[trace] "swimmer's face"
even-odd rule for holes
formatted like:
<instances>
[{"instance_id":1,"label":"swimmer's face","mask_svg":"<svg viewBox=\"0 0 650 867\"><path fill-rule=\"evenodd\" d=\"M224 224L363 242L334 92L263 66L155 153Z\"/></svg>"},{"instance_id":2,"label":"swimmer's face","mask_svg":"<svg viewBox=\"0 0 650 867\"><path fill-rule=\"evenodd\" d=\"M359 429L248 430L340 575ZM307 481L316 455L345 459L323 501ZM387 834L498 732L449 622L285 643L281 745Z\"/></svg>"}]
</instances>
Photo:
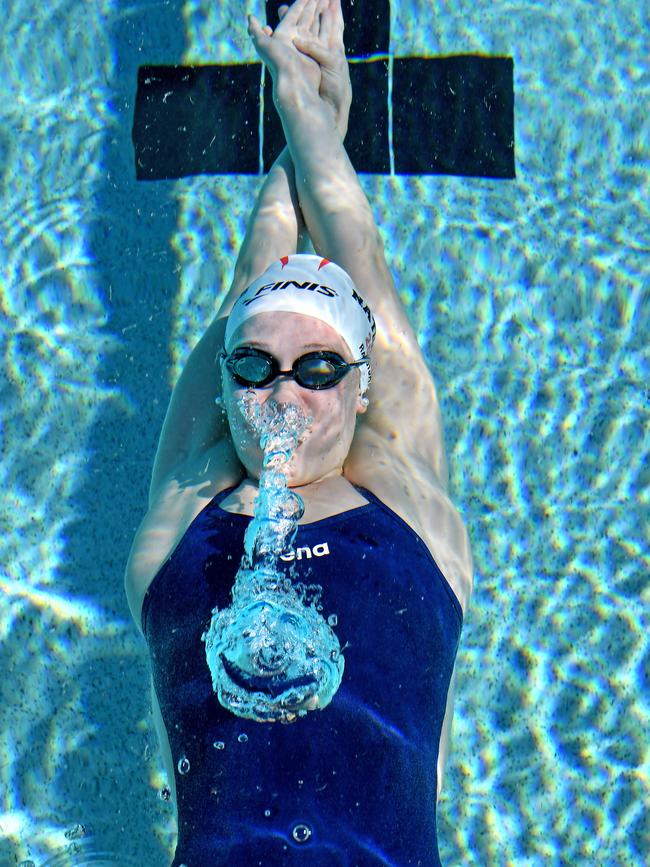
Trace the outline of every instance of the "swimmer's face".
<instances>
[{"instance_id":1,"label":"swimmer's face","mask_svg":"<svg viewBox=\"0 0 650 867\"><path fill-rule=\"evenodd\" d=\"M302 387L289 377L279 377L265 387L254 389L255 398L261 405L271 399L279 403L296 405L305 416L313 420L289 465L289 486L298 486L317 481L327 476L340 474L352 442L357 415L365 411L359 392L360 371L354 368L333 388L313 391ZM346 362L354 360L347 345L334 329L320 320L302 314L281 312L262 312L244 322L235 333L232 348L251 346L267 352L276 358L282 370L290 370L295 360L306 353L322 350L337 352ZM237 403L250 390L235 381L222 363L223 397L234 445L240 460L251 478L259 478L263 457L257 434L247 425Z\"/></svg>"}]
</instances>

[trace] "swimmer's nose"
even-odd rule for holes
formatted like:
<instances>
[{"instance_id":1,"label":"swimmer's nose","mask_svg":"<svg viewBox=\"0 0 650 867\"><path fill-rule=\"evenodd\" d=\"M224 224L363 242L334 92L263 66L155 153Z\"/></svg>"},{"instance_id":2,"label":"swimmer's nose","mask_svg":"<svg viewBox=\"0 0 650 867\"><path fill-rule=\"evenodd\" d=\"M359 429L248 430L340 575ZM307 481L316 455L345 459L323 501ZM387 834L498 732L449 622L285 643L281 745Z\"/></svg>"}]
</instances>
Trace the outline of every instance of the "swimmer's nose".
<instances>
[{"instance_id":1,"label":"swimmer's nose","mask_svg":"<svg viewBox=\"0 0 650 867\"><path fill-rule=\"evenodd\" d=\"M296 398L300 397L302 390L291 376L281 374L273 381L269 396L275 399L279 404L286 403L296 403Z\"/></svg>"}]
</instances>

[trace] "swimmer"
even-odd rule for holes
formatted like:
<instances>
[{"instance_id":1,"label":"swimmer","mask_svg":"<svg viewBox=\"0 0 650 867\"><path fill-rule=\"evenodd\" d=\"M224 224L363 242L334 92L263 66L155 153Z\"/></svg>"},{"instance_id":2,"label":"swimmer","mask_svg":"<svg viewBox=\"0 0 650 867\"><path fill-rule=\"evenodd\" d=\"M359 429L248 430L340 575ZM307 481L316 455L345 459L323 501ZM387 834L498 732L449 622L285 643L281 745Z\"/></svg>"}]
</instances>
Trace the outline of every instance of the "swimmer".
<instances>
[{"instance_id":1,"label":"swimmer","mask_svg":"<svg viewBox=\"0 0 650 867\"><path fill-rule=\"evenodd\" d=\"M179 824L173 867L324 865L440 865L435 817L450 743L457 648L472 587L472 561L466 528L449 495L441 415L434 381L397 294L371 208L344 148L352 95L344 47L340 0L298 0L282 9L275 29L249 16L249 32L257 52L273 77L273 96L287 144L268 173L253 210L227 296L188 359L171 397L154 464L148 508L133 543L124 581L130 608L150 650L154 718ZM257 429L239 409L246 394L261 406L286 406L310 421L285 468L287 483L304 504L296 536L279 561L290 581L319 586L323 618L332 624L346 662L339 687L323 708L316 701L293 719L249 719L224 706L215 694L203 639L214 612L228 610L259 491L264 456ZM258 690L259 678L240 681Z\"/></svg>"}]
</instances>

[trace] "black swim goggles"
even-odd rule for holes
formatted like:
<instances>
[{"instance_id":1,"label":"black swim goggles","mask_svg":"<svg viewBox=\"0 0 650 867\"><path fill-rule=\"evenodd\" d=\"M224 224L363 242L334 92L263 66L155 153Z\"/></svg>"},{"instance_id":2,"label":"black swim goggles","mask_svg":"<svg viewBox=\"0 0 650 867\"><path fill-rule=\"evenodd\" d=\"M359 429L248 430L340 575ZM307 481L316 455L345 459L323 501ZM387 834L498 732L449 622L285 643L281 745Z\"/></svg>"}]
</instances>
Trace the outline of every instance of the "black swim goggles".
<instances>
[{"instance_id":1,"label":"black swim goggles","mask_svg":"<svg viewBox=\"0 0 650 867\"><path fill-rule=\"evenodd\" d=\"M328 351L317 351L308 353L295 360L290 371L282 371L278 362L271 354L253 347L240 347L228 354L222 349L219 357L224 358L226 366L238 384L251 388L259 388L269 385L278 375L291 377L299 386L312 390L321 390L331 388L338 384L349 371L355 367L368 363L365 359L348 363L337 353Z\"/></svg>"}]
</instances>

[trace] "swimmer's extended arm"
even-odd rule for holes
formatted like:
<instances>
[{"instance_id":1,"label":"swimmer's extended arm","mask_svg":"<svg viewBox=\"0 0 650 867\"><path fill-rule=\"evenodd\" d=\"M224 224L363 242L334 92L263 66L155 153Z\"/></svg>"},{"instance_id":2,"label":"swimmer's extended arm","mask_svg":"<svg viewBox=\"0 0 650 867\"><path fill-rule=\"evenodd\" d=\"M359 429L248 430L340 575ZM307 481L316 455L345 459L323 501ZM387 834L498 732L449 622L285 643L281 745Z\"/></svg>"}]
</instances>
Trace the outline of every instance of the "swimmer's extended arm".
<instances>
[{"instance_id":1,"label":"swimmer's extended arm","mask_svg":"<svg viewBox=\"0 0 650 867\"><path fill-rule=\"evenodd\" d=\"M235 269L236 296L227 298L219 315L227 313L238 294L276 259L285 254L308 251L309 237L301 209L297 190L294 165L289 148L285 147L270 171L251 216ZM333 9L323 16L321 39L317 45L310 42L309 38L297 40L297 44L314 52L319 65L320 82L318 95L332 110L335 126L342 141L347 133L352 93L347 61L342 39L343 23L339 8L338 13ZM285 18L289 7L283 4L278 10L281 21ZM262 31L268 35L273 32L268 25ZM286 22L283 26L291 28L291 22ZM275 29L279 32L282 28L282 23Z\"/></svg>"},{"instance_id":2,"label":"swimmer's extended arm","mask_svg":"<svg viewBox=\"0 0 650 867\"><path fill-rule=\"evenodd\" d=\"M369 410L358 422L352 449L344 467L347 478L362 485L369 472L375 472L389 452L393 476L405 473L412 478L431 474L443 491L447 488L447 466L442 433L442 421L434 382L398 295L385 258L383 241L372 211L336 128L334 111L305 72L304 43L278 38L279 27L271 38L251 16L248 24L257 52L274 76L274 103L280 115L293 162L301 210L316 252L342 266L350 275L373 311L378 330L372 354L373 370ZM314 0L297 0L290 9L295 18L309 13ZM328 9L335 14L342 39L340 0L330 0Z\"/></svg>"},{"instance_id":3,"label":"swimmer's extended arm","mask_svg":"<svg viewBox=\"0 0 650 867\"><path fill-rule=\"evenodd\" d=\"M302 28L309 30L320 3L316 0L296 0L283 20L282 26L291 18L295 29L280 34L280 26L271 36L250 16L249 27L257 52L273 75L273 95L293 161L301 210L317 254L336 262L348 272L373 311L378 332L371 354L372 372L368 411L358 418L353 441L342 471L347 479L398 505L402 503L412 525L431 539L438 563L464 607L468 604L474 577L468 534L461 516L447 495L448 473L441 414L434 379L400 299L385 256L383 240L371 208L337 130L332 106L322 95L305 57L317 54L301 36L296 48L296 37ZM326 13L336 19L332 32L342 40L341 0L329 0ZM306 40L312 44L329 39L321 33ZM422 292L427 301L431 291ZM431 274L431 289L436 278Z\"/></svg>"},{"instance_id":4,"label":"swimmer's extended arm","mask_svg":"<svg viewBox=\"0 0 650 867\"><path fill-rule=\"evenodd\" d=\"M236 484L238 472L244 476L231 442L228 424L215 402L221 395L221 378L217 356L223 344L226 318L234 302L244 289L278 257L296 252L299 234L304 227L297 200L293 163L286 147L270 170L260 191L235 268L232 285L210 326L190 355L174 388L164 423L155 459L149 495L150 506L158 498L168 482L180 473L185 484L189 477L195 481L199 466L211 475L209 460L225 468L230 478L224 484Z\"/></svg>"},{"instance_id":5,"label":"swimmer's extended arm","mask_svg":"<svg viewBox=\"0 0 650 867\"><path fill-rule=\"evenodd\" d=\"M280 115L294 168L299 205L316 250L344 267L354 279L356 274L366 277L375 270L380 270L380 281L355 280L376 316L384 311L392 318L390 325L411 330L387 269L380 235L367 199L343 145L352 94L343 40L344 24L339 0L295 0L274 32L268 25L263 28L254 16L249 15L249 31L257 51L272 75L274 103ZM312 74L317 63L321 76ZM357 260L349 262L352 253ZM340 122L343 113L346 125Z\"/></svg>"},{"instance_id":6,"label":"swimmer's extended arm","mask_svg":"<svg viewBox=\"0 0 650 867\"><path fill-rule=\"evenodd\" d=\"M157 450L150 489L150 504L155 500L165 484L182 468L194 475L191 464L210 472L203 455L223 465L232 477L230 483L235 483L239 465L230 440L230 433L225 419L214 403L221 391L220 378L216 356L222 344L226 317L239 294L278 257L308 249L308 238L298 199L293 161L286 146L271 168L259 193L235 267L232 285L212 323L191 354L174 389ZM345 138L351 101L351 91L345 55L333 50L328 65L330 77L323 90L334 116L339 136Z\"/></svg>"}]
</instances>

